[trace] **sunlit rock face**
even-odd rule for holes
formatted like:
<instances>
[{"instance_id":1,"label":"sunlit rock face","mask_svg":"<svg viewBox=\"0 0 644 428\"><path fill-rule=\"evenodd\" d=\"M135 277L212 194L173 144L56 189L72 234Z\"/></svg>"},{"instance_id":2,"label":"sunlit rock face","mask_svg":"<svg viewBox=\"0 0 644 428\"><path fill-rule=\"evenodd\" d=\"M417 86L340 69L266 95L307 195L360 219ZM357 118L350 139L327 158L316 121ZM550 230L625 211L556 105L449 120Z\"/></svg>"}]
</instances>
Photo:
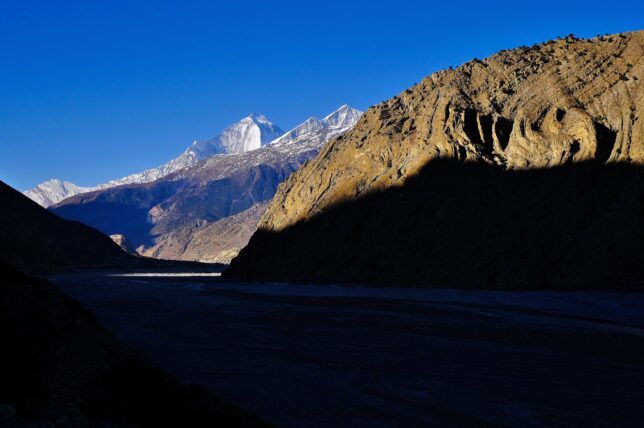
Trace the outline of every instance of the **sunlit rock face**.
<instances>
[{"instance_id":1,"label":"sunlit rock face","mask_svg":"<svg viewBox=\"0 0 644 428\"><path fill-rule=\"evenodd\" d=\"M644 163L644 123L640 118L644 104L644 31L581 40L571 36L537 45L500 52L484 60L475 59L455 69L436 72L391 99L369 108L353 130L331 141L311 160L283 183L259 223L258 231L231 266L228 275L258 279L315 280L331 282L381 282L399 286L450 283L457 286L488 286L528 284L532 287L595 283L604 277L604 284L614 284L611 275L623 269L623 286L643 280L637 258L642 256L641 168Z\"/></svg>"},{"instance_id":2,"label":"sunlit rock face","mask_svg":"<svg viewBox=\"0 0 644 428\"><path fill-rule=\"evenodd\" d=\"M533 46L502 51L484 60L475 59L455 69L437 72L391 99L370 108L351 132L327 145L319 156L296 173L282 186L260 223L260 229L280 230L339 202L356 197L366 192L401 184L434 158L453 158L465 162L482 162L510 169L550 167L588 160L605 163L619 161L644 163L644 122L639 117L644 107L644 65L643 58L644 31L588 39L564 38Z\"/></svg>"}]
</instances>

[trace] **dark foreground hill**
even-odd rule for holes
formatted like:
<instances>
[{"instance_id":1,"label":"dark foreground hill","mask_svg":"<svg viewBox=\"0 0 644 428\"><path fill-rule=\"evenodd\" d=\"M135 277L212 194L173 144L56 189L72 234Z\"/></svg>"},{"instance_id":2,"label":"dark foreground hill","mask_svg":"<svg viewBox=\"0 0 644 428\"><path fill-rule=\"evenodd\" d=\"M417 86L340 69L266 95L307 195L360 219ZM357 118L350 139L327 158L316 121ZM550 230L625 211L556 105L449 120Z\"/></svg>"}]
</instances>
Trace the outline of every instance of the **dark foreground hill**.
<instances>
[{"instance_id":1,"label":"dark foreground hill","mask_svg":"<svg viewBox=\"0 0 644 428\"><path fill-rule=\"evenodd\" d=\"M23 269L34 270L89 266L134 264L134 258L128 255L107 236L96 230L81 223L65 220L51 213L16 190L0 182L0 261Z\"/></svg>"},{"instance_id":2,"label":"dark foreground hill","mask_svg":"<svg viewBox=\"0 0 644 428\"><path fill-rule=\"evenodd\" d=\"M259 223L258 231L231 266L226 275L244 278L387 284L397 286L512 288L638 288L644 284L644 201L642 171L644 160L644 31L583 40L570 36L534 46L500 52L484 60L475 59L455 69L435 73L398 96L370 108L351 131L327 144L317 157L294 173L280 188Z\"/></svg>"},{"instance_id":3,"label":"dark foreground hill","mask_svg":"<svg viewBox=\"0 0 644 428\"><path fill-rule=\"evenodd\" d=\"M25 276L4 265L0 265L0 365L0 427L61 426L123 427L198 426L257 426L261 424L257 419L210 396L203 387L183 384L152 366L141 356L118 342L113 335L98 325L93 316L77 302L67 297L46 281Z\"/></svg>"}]
</instances>

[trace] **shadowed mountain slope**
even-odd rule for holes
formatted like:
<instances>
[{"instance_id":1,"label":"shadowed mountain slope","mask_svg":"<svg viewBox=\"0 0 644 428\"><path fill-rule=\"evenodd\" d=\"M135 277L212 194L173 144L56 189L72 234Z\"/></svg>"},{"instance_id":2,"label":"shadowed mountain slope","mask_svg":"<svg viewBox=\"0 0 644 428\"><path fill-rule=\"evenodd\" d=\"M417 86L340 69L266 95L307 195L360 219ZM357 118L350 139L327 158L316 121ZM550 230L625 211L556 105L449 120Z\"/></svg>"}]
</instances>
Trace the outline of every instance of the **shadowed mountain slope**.
<instances>
[{"instance_id":1,"label":"shadowed mountain slope","mask_svg":"<svg viewBox=\"0 0 644 428\"><path fill-rule=\"evenodd\" d=\"M162 240L166 235L184 227L196 227L202 222L211 223L241 212L272 197L277 189L278 184L294 171L301 162L298 157L270 164L251 165L237 171L224 169L226 157L215 157L211 163L221 163L212 169L192 169L156 182L139 185L126 185L100 191L77 195L49 209L60 216L89 224L107 234L122 234L136 247L159 247L155 241L157 237Z\"/></svg>"},{"instance_id":2,"label":"shadowed mountain slope","mask_svg":"<svg viewBox=\"0 0 644 428\"><path fill-rule=\"evenodd\" d=\"M475 59L453 70L437 72L392 99L370 108L352 131L328 143L317 156L283 183L259 224L259 231L232 265L227 275L258 279L274 278L287 279L389 283L401 286L409 285L511 287L580 286L584 284L611 287L613 279L625 287L641 281L641 269L633 266L631 257L643 258L639 239L642 225L640 164L644 164L644 123L640 118L644 105L644 31L583 40L571 36L538 45L500 52L484 60ZM463 163L463 168L441 166L440 158ZM607 217L595 200L608 204L613 217ZM627 254L621 262L613 258L611 251ZM631 277L616 269L626 263ZM404 204L394 198L398 191L406 197ZM569 234L578 240L566 245ZM287 241L298 250L286 250ZM588 243L593 251L584 250L583 242ZM542 219L551 219L552 225L542 223ZM633 165L609 166L619 162ZM588 188L598 193L587 196ZM527 260L515 260L519 253ZM615 224L617 217L626 223Z\"/></svg>"},{"instance_id":3,"label":"shadowed mountain slope","mask_svg":"<svg viewBox=\"0 0 644 428\"><path fill-rule=\"evenodd\" d=\"M415 287L531 289L543 288L564 289L644 289L644 168L627 164L601 165L586 163L548 169L509 171L478 164L460 164L455 161L442 160L430 163L417 175L407 180L404 185L394 187L334 206L308 220L277 232L261 230L255 233L249 244L232 263L225 275L247 279L353 283Z\"/></svg>"},{"instance_id":4,"label":"shadowed mountain slope","mask_svg":"<svg viewBox=\"0 0 644 428\"><path fill-rule=\"evenodd\" d=\"M76 222L65 220L48 211L16 190L0 182L0 237L2 244L0 251L0 262L6 263L29 270L68 267L92 266L134 263L134 259L125 253L108 237L88 226Z\"/></svg>"},{"instance_id":5,"label":"shadowed mountain slope","mask_svg":"<svg viewBox=\"0 0 644 428\"><path fill-rule=\"evenodd\" d=\"M248 242L255 231L260 218L269 202L260 202L239 213L211 222L204 221L186 224L180 226L168 233L157 238L155 245L145 250L144 255L161 259L173 259L198 261L208 263L229 263Z\"/></svg>"}]
</instances>

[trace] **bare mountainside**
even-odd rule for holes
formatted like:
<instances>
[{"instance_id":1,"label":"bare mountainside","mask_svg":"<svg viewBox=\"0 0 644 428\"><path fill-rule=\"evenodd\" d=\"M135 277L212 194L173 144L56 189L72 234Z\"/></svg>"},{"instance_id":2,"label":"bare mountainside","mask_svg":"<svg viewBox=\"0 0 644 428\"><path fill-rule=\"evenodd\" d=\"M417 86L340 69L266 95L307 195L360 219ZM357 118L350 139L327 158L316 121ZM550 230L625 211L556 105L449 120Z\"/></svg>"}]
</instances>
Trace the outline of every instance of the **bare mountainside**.
<instances>
[{"instance_id":1,"label":"bare mountainside","mask_svg":"<svg viewBox=\"0 0 644 428\"><path fill-rule=\"evenodd\" d=\"M229 263L248 242L255 231L260 218L269 203L265 201L256 203L249 208L239 213L211 222L205 221L181 225L172 231L157 238L154 245L141 251L143 255L160 259L187 260L198 261L208 263Z\"/></svg>"},{"instance_id":2,"label":"bare mountainside","mask_svg":"<svg viewBox=\"0 0 644 428\"><path fill-rule=\"evenodd\" d=\"M258 278L388 283L419 286L442 285L489 287L602 286L642 284L644 198L641 167L644 162L644 124L639 117L644 107L643 82L644 31L581 40L571 36L538 45L500 52L484 60L475 59L457 68L435 73L403 93L369 109L353 130L326 145L318 156L283 183L260 222L259 230L232 265L227 275Z\"/></svg>"},{"instance_id":3,"label":"bare mountainside","mask_svg":"<svg viewBox=\"0 0 644 428\"><path fill-rule=\"evenodd\" d=\"M278 185L303 163L316 155L325 142L351 128L363 113L345 105L321 120L311 118L270 143L254 150L234 154L216 155L150 183L126 185L73 196L50 209L65 218L79 221L92 226L109 235L123 234L142 255L166 259L229 262L248 241L256 228L261 211L276 192Z\"/></svg>"}]
</instances>

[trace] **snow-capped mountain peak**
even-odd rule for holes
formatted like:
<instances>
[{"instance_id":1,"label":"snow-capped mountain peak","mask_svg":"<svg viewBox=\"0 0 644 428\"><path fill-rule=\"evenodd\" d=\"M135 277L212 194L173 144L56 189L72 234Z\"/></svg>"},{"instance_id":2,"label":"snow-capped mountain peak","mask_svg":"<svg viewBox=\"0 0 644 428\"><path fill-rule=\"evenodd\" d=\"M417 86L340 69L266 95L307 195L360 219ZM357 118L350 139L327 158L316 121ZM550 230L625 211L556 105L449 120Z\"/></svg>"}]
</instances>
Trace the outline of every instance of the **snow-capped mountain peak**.
<instances>
[{"instance_id":1,"label":"snow-capped mountain peak","mask_svg":"<svg viewBox=\"0 0 644 428\"><path fill-rule=\"evenodd\" d=\"M279 146L290 145L298 143L305 144L313 148L318 149L325 143L331 139L352 128L364 113L345 104L321 120L311 117L282 136L270 143L271 146Z\"/></svg>"},{"instance_id":2,"label":"snow-capped mountain peak","mask_svg":"<svg viewBox=\"0 0 644 428\"><path fill-rule=\"evenodd\" d=\"M358 121L363 114L364 113L345 104L324 118L323 121L327 123L329 127L338 128L343 128L349 126L354 126Z\"/></svg>"},{"instance_id":3,"label":"snow-capped mountain peak","mask_svg":"<svg viewBox=\"0 0 644 428\"><path fill-rule=\"evenodd\" d=\"M149 169L88 188L76 186L72 183L55 180L51 180L23 193L43 206L48 207L76 194L113 187L126 184L140 184L154 181L212 156L220 154L242 153L260 148L283 134L282 130L262 114L251 114L225 129L216 137L205 141L196 140L178 157L158 167Z\"/></svg>"},{"instance_id":4,"label":"snow-capped mountain peak","mask_svg":"<svg viewBox=\"0 0 644 428\"><path fill-rule=\"evenodd\" d=\"M25 195L42 206L44 207L48 207L59 202L68 197L91 190L90 188L78 186L73 183L57 179L51 179L40 184L34 188L24 192Z\"/></svg>"},{"instance_id":5,"label":"snow-capped mountain peak","mask_svg":"<svg viewBox=\"0 0 644 428\"><path fill-rule=\"evenodd\" d=\"M200 160L218 154L236 154L257 149L285 133L281 129L273 124L263 114L251 114L238 122L224 129L221 134L212 139L204 141L197 141L183 154L192 153Z\"/></svg>"},{"instance_id":6,"label":"snow-capped mountain peak","mask_svg":"<svg viewBox=\"0 0 644 428\"><path fill-rule=\"evenodd\" d=\"M241 120L243 121L248 120L267 125L267 126L271 127L273 126L272 122L269 121L267 117L260 113L252 113L248 116Z\"/></svg>"},{"instance_id":7,"label":"snow-capped mountain peak","mask_svg":"<svg viewBox=\"0 0 644 428\"><path fill-rule=\"evenodd\" d=\"M196 140L178 157L156 168L152 168L90 188L77 186L71 183L53 179L41 184L35 188L23 193L43 206L48 207L76 194L105 189L126 184L139 184L151 182L194 165L203 160L221 154L240 154L256 150L264 146L279 147L279 151L290 152L294 150L298 152L317 151L328 141L353 127L364 113L345 104L321 120L312 117L285 134L283 131L262 114L251 114L225 129L217 136L209 140ZM260 160L264 155L263 151L256 156Z\"/></svg>"},{"instance_id":8,"label":"snow-capped mountain peak","mask_svg":"<svg viewBox=\"0 0 644 428\"><path fill-rule=\"evenodd\" d=\"M342 107L321 120L311 117L273 141L259 149L237 154L231 154L224 156L214 156L182 170L172 175L169 179L185 179L196 176L207 177L212 180L228 176L234 172L258 165L297 164L297 166L303 162L314 157L327 142L351 129L361 117L362 112L346 106ZM333 118L335 114L344 111L350 113L339 121L327 121L327 118Z\"/></svg>"},{"instance_id":9,"label":"snow-capped mountain peak","mask_svg":"<svg viewBox=\"0 0 644 428\"><path fill-rule=\"evenodd\" d=\"M284 133L279 127L273 124L263 114L251 114L238 122L226 128L217 136L209 140L196 140L178 157L156 168L152 168L145 171L118 179L96 187L97 189L101 189L123 184L151 182L213 156L221 154L242 153L256 149L268 143Z\"/></svg>"}]
</instances>

